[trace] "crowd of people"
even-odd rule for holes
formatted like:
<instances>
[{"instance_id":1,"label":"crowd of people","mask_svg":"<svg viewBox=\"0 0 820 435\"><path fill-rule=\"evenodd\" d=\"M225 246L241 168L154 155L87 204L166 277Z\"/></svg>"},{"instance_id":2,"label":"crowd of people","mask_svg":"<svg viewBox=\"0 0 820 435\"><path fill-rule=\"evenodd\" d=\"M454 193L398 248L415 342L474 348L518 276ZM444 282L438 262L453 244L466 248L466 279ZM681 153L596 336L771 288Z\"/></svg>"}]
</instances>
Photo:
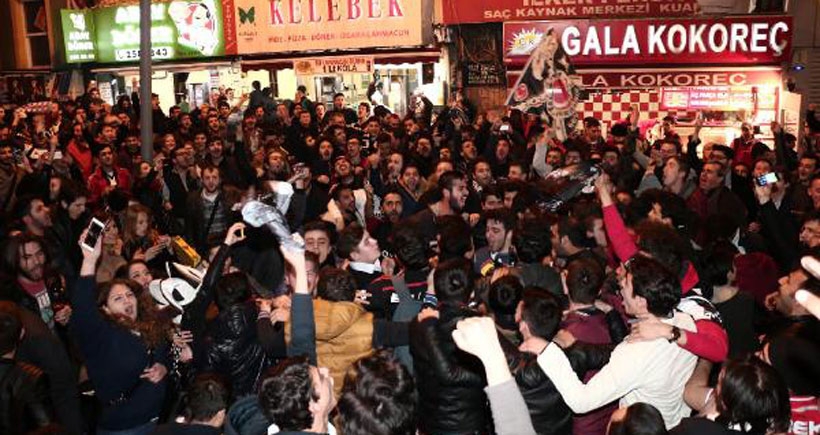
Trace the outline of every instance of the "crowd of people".
<instances>
[{"instance_id":1,"label":"crowd of people","mask_svg":"<svg viewBox=\"0 0 820 435\"><path fill-rule=\"evenodd\" d=\"M480 112L459 92L440 110L419 94L404 117L364 101L351 109L341 93L329 104L311 101L301 86L292 100L275 101L256 81L250 94L238 97L228 88L200 107L162 109L155 95L152 101L153 159L143 160L137 92L108 105L93 86L78 99L0 110L0 202L3 214L0 301L0 434L341 434L345 435L566 434L820 434L820 170L813 137L820 133L820 118L810 105L801 142L772 122L773 148L755 138L755 126L745 122L733 143L702 142L700 116L691 135L679 135L672 115L660 121L662 138L649 142L641 132L637 109L603 135L600 121L589 117L563 141L538 113L498 110Z\"/></svg>"}]
</instances>

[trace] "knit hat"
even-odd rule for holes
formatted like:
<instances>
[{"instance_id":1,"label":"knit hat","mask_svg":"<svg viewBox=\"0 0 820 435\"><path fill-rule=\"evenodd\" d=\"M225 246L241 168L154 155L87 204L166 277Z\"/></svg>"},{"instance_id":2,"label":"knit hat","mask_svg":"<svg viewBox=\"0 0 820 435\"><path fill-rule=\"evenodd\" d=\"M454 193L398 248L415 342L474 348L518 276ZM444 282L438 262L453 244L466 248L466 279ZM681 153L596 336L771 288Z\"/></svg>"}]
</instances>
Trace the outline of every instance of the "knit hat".
<instances>
[{"instance_id":1,"label":"knit hat","mask_svg":"<svg viewBox=\"0 0 820 435\"><path fill-rule=\"evenodd\" d=\"M736 283L740 291L742 291L752 296L757 303L763 305L767 295L778 289L778 281L780 274L777 265L771 257L762 253L756 252L737 256L734 261L736 273Z\"/></svg>"}]
</instances>

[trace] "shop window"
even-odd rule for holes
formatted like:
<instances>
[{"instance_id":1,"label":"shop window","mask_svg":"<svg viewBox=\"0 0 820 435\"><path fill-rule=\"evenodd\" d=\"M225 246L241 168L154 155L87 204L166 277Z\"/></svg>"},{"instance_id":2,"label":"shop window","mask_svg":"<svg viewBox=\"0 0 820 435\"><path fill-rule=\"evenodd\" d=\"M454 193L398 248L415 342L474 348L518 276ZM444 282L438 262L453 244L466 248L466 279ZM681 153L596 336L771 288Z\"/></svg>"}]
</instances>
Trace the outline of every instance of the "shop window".
<instances>
[{"instance_id":1,"label":"shop window","mask_svg":"<svg viewBox=\"0 0 820 435\"><path fill-rule=\"evenodd\" d=\"M49 66L51 63L50 45L48 35L48 19L44 0L25 0L22 2L25 26L25 35L29 52L29 58L32 67L43 66Z\"/></svg>"},{"instance_id":2,"label":"shop window","mask_svg":"<svg viewBox=\"0 0 820 435\"><path fill-rule=\"evenodd\" d=\"M755 13L780 13L784 12L785 4L785 0L757 0L754 10Z\"/></svg>"}]
</instances>

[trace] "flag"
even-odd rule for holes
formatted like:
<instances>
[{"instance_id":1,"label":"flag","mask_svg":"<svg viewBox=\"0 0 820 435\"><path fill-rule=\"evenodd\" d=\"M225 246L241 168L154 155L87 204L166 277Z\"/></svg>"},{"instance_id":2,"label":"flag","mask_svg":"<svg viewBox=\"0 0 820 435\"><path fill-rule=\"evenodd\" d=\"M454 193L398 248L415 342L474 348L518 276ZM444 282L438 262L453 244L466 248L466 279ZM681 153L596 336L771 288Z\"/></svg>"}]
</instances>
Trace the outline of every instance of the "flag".
<instances>
[{"instance_id":1,"label":"flag","mask_svg":"<svg viewBox=\"0 0 820 435\"><path fill-rule=\"evenodd\" d=\"M507 105L522 112L535 111L543 116L561 140L566 138L577 122L575 107L579 100L580 88L578 79L567 55L561 46L554 30L550 29L547 33L542 35L538 44L532 52L522 74L518 79L507 100Z\"/></svg>"}]
</instances>

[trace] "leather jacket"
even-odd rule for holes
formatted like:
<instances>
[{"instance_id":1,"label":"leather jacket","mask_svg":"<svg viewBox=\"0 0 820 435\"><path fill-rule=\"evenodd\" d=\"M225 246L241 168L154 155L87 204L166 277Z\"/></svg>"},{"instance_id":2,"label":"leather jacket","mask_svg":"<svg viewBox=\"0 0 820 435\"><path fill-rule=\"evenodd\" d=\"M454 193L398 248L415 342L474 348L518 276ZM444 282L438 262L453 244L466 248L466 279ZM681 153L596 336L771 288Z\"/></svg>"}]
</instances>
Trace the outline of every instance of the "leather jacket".
<instances>
[{"instance_id":1,"label":"leather jacket","mask_svg":"<svg viewBox=\"0 0 820 435\"><path fill-rule=\"evenodd\" d=\"M539 435L552 434L572 434L573 426L572 413L557 390L553 383L538 364L536 355L519 351L517 347L499 332L499 339L511 372L527 405L534 428ZM616 344L604 344L600 345L577 342L574 345L564 350L572 368L578 377L582 378L587 371L600 369L608 363L610 355Z\"/></svg>"},{"instance_id":2,"label":"leather jacket","mask_svg":"<svg viewBox=\"0 0 820 435\"><path fill-rule=\"evenodd\" d=\"M441 305L439 319L428 319L420 323L415 319L410 325L410 349L413 359L419 395L418 411L420 427L424 433L434 434L443 433L453 434L462 433L487 433L490 420L490 413L485 392L486 378L482 364L476 357L458 350L450 335L460 319L477 315L466 308L449 305Z\"/></svg>"},{"instance_id":3,"label":"leather jacket","mask_svg":"<svg viewBox=\"0 0 820 435\"><path fill-rule=\"evenodd\" d=\"M1 359L0 364L0 433L11 435L24 434L39 428L47 426L53 422L53 410L50 403L46 381L42 371L35 366L9 359Z\"/></svg>"},{"instance_id":4,"label":"leather jacket","mask_svg":"<svg viewBox=\"0 0 820 435\"><path fill-rule=\"evenodd\" d=\"M254 393L255 389L263 371L268 367L269 361L258 339L256 325L257 312L252 302L229 307L221 312L218 316L209 326L205 346L207 368L216 372L227 378L232 386L232 394L234 398Z\"/></svg>"}]
</instances>

